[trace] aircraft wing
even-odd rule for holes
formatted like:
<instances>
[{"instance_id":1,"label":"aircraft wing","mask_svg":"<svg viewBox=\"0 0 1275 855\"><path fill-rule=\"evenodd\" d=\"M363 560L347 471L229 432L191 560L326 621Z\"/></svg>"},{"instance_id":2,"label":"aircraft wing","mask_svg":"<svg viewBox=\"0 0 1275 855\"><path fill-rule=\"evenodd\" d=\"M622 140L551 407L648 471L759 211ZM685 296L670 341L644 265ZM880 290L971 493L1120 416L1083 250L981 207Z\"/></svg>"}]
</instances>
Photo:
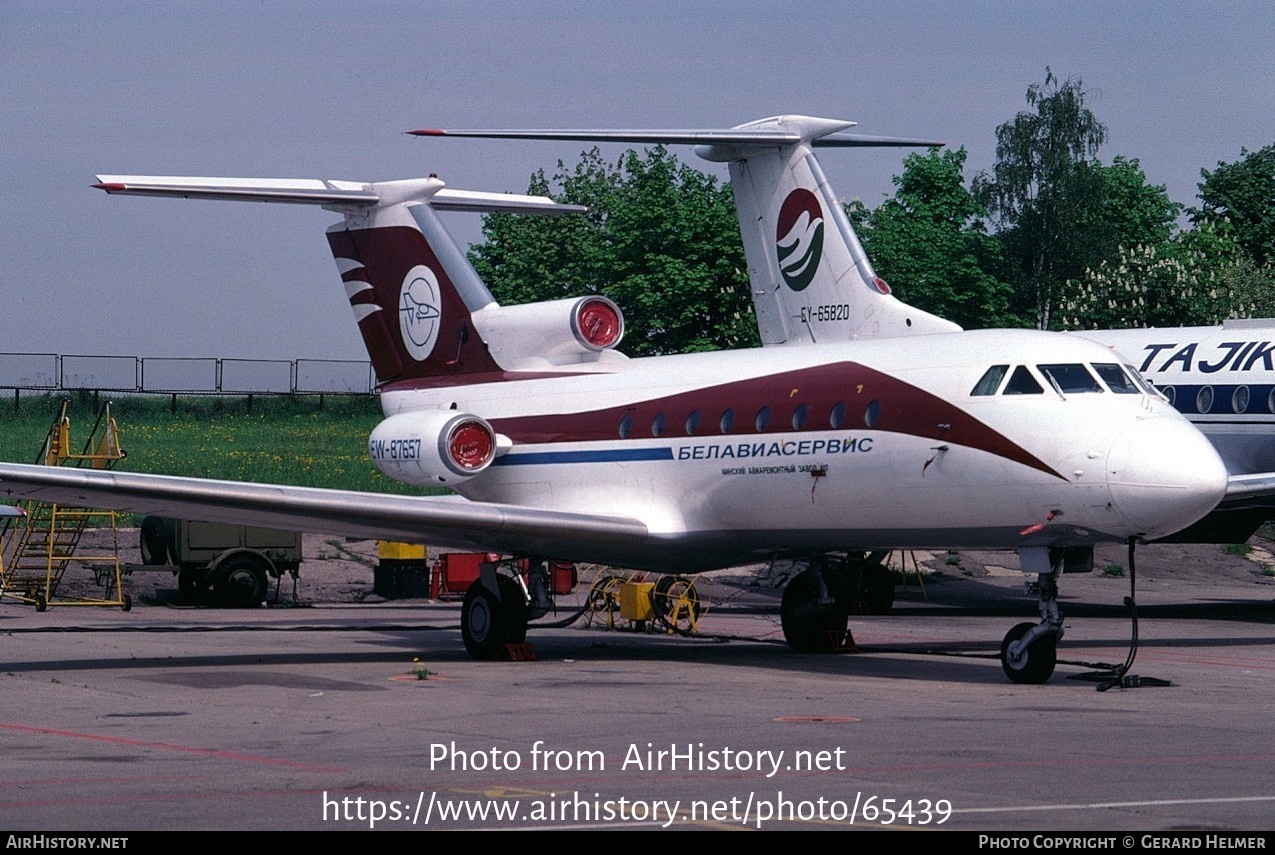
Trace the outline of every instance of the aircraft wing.
<instances>
[{"instance_id":1,"label":"aircraft wing","mask_svg":"<svg viewBox=\"0 0 1275 855\"><path fill-rule=\"evenodd\" d=\"M590 560L593 553L607 554L643 543L649 534L645 524L634 518L549 511L526 506L479 503L452 496L418 497L158 475L6 463L0 463L0 495L9 500L21 499L236 524L247 524L346 536L424 543L437 547L467 551L491 551L539 555L572 560Z\"/></svg>"},{"instance_id":2,"label":"aircraft wing","mask_svg":"<svg viewBox=\"0 0 1275 855\"><path fill-rule=\"evenodd\" d=\"M1254 473L1229 476L1227 492L1223 500L1223 506L1239 505L1264 499L1268 500L1275 496L1275 473Z\"/></svg>"}]
</instances>

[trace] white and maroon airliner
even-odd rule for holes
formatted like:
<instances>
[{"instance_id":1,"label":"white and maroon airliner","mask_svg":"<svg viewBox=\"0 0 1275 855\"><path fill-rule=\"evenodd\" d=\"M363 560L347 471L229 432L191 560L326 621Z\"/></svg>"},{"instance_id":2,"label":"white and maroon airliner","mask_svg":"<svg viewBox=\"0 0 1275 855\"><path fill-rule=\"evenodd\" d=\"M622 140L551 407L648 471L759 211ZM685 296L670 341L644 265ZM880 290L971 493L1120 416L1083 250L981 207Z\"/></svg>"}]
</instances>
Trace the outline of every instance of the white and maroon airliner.
<instances>
[{"instance_id":1,"label":"white and maroon airliner","mask_svg":"<svg viewBox=\"0 0 1275 855\"><path fill-rule=\"evenodd\" d=\"M379 470L411 485L450 487L457 495L406 497L141 474L0 464L0 487L16 497L403 540L531 559L533 569L556 560L690 573L780 557L802 560L809 568L789 583L782 604L785 637L798 651L822 650L846 623L852 600L892 584L877 562L891 548L1016 548L1024 570L1041 574L1041 622L1016 626L1002 644L1004 670L1015 682L1043 682L1053 671L1063 621L1055 599L1059 571L1092 560L1093 544L1159 539L1191 525L1219 504L1228 491L1228 473L1208 440L1106 346L1070 336L1023 330L968 331L898 301L873 270L816 161L814 146L928 143L845 135L846 122L788 115L721 131L590 132L477 131L448 134L695 143L700 156L729 164L765 348L630 359L619 351L625 324L619 307L601 295L516 306L499 306L437 216L449 210L568 214L580 210L541 198L449 190L439 178L378 182L102 175L97 186L109 193L313 204L341 215L327 237L376 374L386 418L369 437L369 453ZM550 597L539 570L524 577L488 566L466 596L462 631L470 654L487 659L525 636L528 621L547 612Z\"/></svg>"}]
</instances>

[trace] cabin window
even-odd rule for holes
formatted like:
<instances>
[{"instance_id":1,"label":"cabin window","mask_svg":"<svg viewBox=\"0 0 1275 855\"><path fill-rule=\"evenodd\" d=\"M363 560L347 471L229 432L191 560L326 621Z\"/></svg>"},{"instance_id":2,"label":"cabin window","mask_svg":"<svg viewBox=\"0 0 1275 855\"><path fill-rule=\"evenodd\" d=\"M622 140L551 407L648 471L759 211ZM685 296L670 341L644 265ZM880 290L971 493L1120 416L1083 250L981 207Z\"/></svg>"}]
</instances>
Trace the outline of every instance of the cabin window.
<instances>
[{"instance_id":1,"label":"cabin window","mask_svg":"<svg viewBox=\"0 0 1275 855\"><path fill-rule=\"evenodd\" d=\"M724 434L730 432L733 426L734 417L734 413L733 409L728 408L723 413L720 419L719 424L720 432Z\"/></svg>"},{"instance_id":2,"label":"cabin window","mask_svg":"<svg viewBox=\"0 0 1275 855\"><path fill-rule=\"evenodd\" d=\"M1139 394L1139 388L1119 364L1103 364L1099 363L1092 366L1101 379L1112 392L1118 394Z\"/></svg>"},{"instance_id":3,"label":"cabin window","mask_svg":"<svg viewBox=\"0 0 1275 855\"><path fill-rule=\"evenodd\" d=\"M1236 388L1232 396L1232 408L1234 412L1238 414L1247 412L1250 402L1250 392L1247 386L1242 385Z\"/></svg>"},{"instance_id":4,"label":"cabin window","mask_svg":"<svg viewBox=\"0 0 1275 855\"><path fill-rule=\"evenodd\" d=\"M844 420L846 408L844 402L837 402L831 409L829 417L829 424L832 429L839 429ZM1272 401L1275 401L1275 393L1273 393Z\"/></svg>"},{"instance_id":5,"label":"cabin window","mask_svg":"<svg viewBox=\"0 0 1275 855\"><path fill-rule=\"evenodd\" d=\"M655 437L660 437L664 431L666 419L664 412L659 412L654 418L651 425L651 434Z\"/></svg>"},{"instance_id":6,"label":"cabin window","mask_svg":"<svg viewBox=\"0 0 1275 855\"><path fill-rule=\"evenodd\" d=\"M1098 393L1102 391L1102 387L1084 365L1077 363L1075 364L1057 364L1037 365L1038 370L1063 394Z\"/></svg>"},{"instance_id":7,"label":"cabin window","mask_svg":"<svg viewBox=\"0 0 1275 855\"><path fill-rule=\"evenodd\" d=\"M970 393L971 396L986 396L995 395L1009 367L1008 365L993 365L983 374Z\"/></svg>"},{"instance_id":8,"label":"cabin window","mask_svg":"<svg viewBox=\"0 0 1275 855\"><path fill-rule=\"evenodd\" d=\"M693 410L688 416L685 423L685 431L687 435L694 435L698 428L700 418L700 414L698 410Z\"/></svg>"},{"instance_id":9,"label":"cabin window","mask_svg":"<svg viewBox=\"0 0 1275 855\"><path fill-rule=\"evenodd\" d=\"M626 413L620 421L618 428L618 434L620 438L624 439L629 437L632 429L633 417L633 413Z\"/></svg>"},{"instance_id":10,"label":"cabin window","mask_svg":"<svg viewBox=\"0 0 1275 855\"><path fill-rule=\"evenodd\" d=\"M867 406L865 410L864 419L866 426L870 428L875 426L879 419L881 407L879 400L873 400Z\"/></svg>"},{"instance_id":11,"label":"cabin window","mask_svg":"<svg viewBox=\"0 0 1275 855\"><path fill-rule=\"evenodd\" d=\"M1214 400L1214 392L1212 386L1204 386L1198 391L1196 399L1196 408L1198 413L1208 413L1212 408Z\"/></svg>"},{"instance_id":12,"label":"cabin window","mask_svg":"<svg viewBox=\"0 0 1275 855\"><path fill-rule=\"evenodd\" d=\"M791 423L794 430L801 430L804 426L807 420L808 414L808 407L804 404L799 404L793 412Z\"/></svg>"},{"instance_id":13,"label":"cabin window","mask_svg":"<svg viewBox=\"0 0 1275 855\"><path fill-rule=\"evenodd\" d=\"M763 406L758 411L755 418L755 428L758 432L765 431L770 422L771 412L769 406Z\"/></svg>"},{"instance_id":14,"label":"cabin window","mask_svg":"<svg viewBox=\"0 0 1275 855\"><path fill-rule=\"evenodd\" d=\"M1161 392L1169 404L1176 406L1176 389L1172 386L1159 387ZM1271 412L1275 412L1275 408L1273 408Z\"/></svg>"},{"instance_id":15,"label":"cabin window","mask_svg":"<svg viewBox=\"0 0 1275 855\"><path fill-rule=\"evenodd\" d=\"M1043 388L1025 366L1017 366L1001 394L1008 395L1043 394Z\"/></svg>"}]
</instances>

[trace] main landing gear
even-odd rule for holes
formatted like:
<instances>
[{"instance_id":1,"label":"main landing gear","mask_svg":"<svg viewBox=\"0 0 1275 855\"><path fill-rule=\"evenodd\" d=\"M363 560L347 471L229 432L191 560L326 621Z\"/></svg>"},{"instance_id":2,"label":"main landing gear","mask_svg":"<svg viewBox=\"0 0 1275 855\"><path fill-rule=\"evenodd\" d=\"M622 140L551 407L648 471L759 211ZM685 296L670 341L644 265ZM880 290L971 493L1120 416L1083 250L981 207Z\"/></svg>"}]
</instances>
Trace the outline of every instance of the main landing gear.
<instances>
[{"instance_id":1,"label":"main landing gear","mask_svg":"<svg viewBox=\"0 0 1275 855\"><path fill-rule=\"evenodd\" d=\"M793 650L803 653L824 653L837 651L845 632L850 614L888 614L892 607L895 593L893 576L881 563L887 552L841 556L816 556L810 560L808 568L790 580L784 590L781 602L781 623L785 639Z\"/></svg>"},{"instance_id":2,"label":"main landing gear","mask_svg":"<svg viewBox=\"0 0 1275 855\"><path fill-rule=\"evenodd\" d=\"M465 648L473 659L488 660L496 659L506 645L525 642L527 627L527 603L520 584L508 576L497 576L497 591L492 591L481 577L467 590L462 609L462 636Z\"/></svg>"},{"instance_id":3,"label":"main landing gear","mask_svg":"<svg viewBox=\"0 0 1275 855\"><path fill-rule=\"evenodd\" d=\"M528 621L541 617L553 607L548 566L542 561L528 561L522 571L517 566L504 565L510 576L498 571L501 565L494 563L480 564L480 577L467 589L461 613L462 637L467 652L476 660L493 660L499 658L509 645L525 643Z\"/></svg>"}]
</instances>

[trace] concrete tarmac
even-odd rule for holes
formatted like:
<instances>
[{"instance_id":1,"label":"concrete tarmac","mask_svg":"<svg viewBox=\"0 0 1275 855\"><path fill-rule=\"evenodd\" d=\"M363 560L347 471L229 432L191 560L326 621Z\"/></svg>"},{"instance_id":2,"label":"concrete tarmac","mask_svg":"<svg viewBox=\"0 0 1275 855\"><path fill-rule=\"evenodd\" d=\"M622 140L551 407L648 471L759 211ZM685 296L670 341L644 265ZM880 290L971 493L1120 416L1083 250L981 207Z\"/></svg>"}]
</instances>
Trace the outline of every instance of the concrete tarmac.
<instances>
[{"instance_id":1,"label":"concrete tarmac","mask_svg":"<svg viewBox=\"0 0 1275 855\"><path fill-rule=\"evenodd\" d=\"M1129 648L1128 581L1095 574L1062 579L1066 630L1055 675L1046 685L1013 685L997 658L1004 633L1037 612L1018 574L964 579L900 591L894 614L851 619L857 653L798 656L781 643L776 591L718 584L696 638L574 625L530 632L536 661L473 662L465 654L459 632L460 601L227 611L141 604L131 610L0 604L0 829L49 832L226 829L841 829L1135 832L1178 830L1259 831L1275 828L1275 742L1266 731L1275 700L1272 588L1253 584L1148 583L1139 593L1138 687L1098 691L1082 674L1125 661Z\"/></svg>"}]
</instances>

